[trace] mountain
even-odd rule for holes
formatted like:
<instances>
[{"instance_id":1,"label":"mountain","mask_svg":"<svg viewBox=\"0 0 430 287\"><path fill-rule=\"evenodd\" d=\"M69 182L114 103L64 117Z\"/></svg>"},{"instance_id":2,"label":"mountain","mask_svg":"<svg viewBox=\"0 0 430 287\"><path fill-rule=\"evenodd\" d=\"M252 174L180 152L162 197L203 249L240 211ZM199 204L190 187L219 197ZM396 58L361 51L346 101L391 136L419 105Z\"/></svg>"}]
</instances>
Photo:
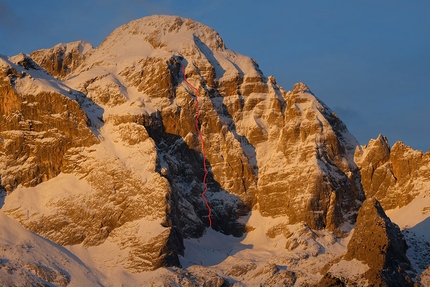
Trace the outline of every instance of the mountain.
<instances>
[{"instance_id":1,"label":"mountain","mask_svg":"<svg viewBox=\"0 0 430 287\"><path fill-rule=\"evenodd\" d=\"M159 286L313 286L353 286L354 282L370 285L390 286L394 281L405 286L428 283L430 256L425 250L430 235L423 231L428 224L430 173L429 154L414 150L400 142L391 147L382 135L365 146L360 145L335 113L313 94L304 83L296 83L291 91L285 91L272 76L264 76L255 60L228 49L218 33L205 25L186 18L156 15L135 20L116 29L96 48L82 41L10 57L0 55L0 179L1 215L11 222L0 228L3 235L14 229L38 251L21 260L11 252L1 255L2 272L8 272L6 284L21 284L19 273L27 274L28 284L51 284L55 286L79 286L79 280L87 280L90 286L135 286L139 284ZM59 252L49 262L68 260L66 265L42 263L51 277L27 267L36 264L49 244ZM87 268L89 275L82 279L74 279L79 268ZM379 241L372 241L371 236L378 236ZM2 243L10 239L0 236ZM409 221L402 220L409 213ZM59 276L66 279L58 283Z\"/></svg>"}]
</instances>

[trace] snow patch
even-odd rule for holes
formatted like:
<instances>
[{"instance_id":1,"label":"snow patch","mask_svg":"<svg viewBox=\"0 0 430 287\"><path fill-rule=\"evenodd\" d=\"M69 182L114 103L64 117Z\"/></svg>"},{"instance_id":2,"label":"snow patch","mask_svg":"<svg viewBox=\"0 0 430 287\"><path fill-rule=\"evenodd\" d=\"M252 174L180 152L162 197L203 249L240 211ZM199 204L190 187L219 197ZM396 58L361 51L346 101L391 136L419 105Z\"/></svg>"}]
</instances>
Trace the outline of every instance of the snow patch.
<instances>
[{"instance_id":1,"label":"snow patch","mask_svg":"<svg viewBox=\"0 0 430 287\"><path fill-rule=\"evenodd\" d=\"M19 187L6 197L4 205L2 209L6 212L12 212L19 209L22 211L26 211L28 220L32 215L47 214L52 214L53 210L48 207L55 205L56 202L65 198L74 197L85 194L93 188L83 179L80 179L72 174L68 174L60 173L59 175L34 187Z\"/></svg>"},{"instance_id":2,"label":"snow patch","mask_svg":"<svg viewBox=\"0 0 430 287\"><path fill-rule=\"evenodd\" d=\"M356 259L352 259L351 261L342 260L331 267L328 272L338 278L348 278L348 281L351 282L363 280L358 278L370 269L370 267L362 262ZM369 286L366 284L362 284L365 282L361 282L360 286Z\"/></svg>"}]
</instances>

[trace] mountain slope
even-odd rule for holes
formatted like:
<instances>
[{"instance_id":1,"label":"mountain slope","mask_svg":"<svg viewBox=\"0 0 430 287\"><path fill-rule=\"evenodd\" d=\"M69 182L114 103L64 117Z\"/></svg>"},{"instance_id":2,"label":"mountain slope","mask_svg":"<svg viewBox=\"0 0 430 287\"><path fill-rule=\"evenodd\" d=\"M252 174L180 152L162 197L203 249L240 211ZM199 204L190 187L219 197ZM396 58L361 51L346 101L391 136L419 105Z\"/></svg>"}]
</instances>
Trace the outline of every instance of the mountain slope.
<instances>
[{"instance_id":1,"label":"mountain slope","mask_svg":"<svg viewBox=\"0 0 430 287\"><path fill-rule=\"evenodd\" d=\"M18 222L6 216L0 210L0 247L2 251L0 261L0 285L5 286L85 286L102 286L98 278L102 274L96 274L78 258L63 247L55 244L21 227Z\"/></svg>"}]
</instances>

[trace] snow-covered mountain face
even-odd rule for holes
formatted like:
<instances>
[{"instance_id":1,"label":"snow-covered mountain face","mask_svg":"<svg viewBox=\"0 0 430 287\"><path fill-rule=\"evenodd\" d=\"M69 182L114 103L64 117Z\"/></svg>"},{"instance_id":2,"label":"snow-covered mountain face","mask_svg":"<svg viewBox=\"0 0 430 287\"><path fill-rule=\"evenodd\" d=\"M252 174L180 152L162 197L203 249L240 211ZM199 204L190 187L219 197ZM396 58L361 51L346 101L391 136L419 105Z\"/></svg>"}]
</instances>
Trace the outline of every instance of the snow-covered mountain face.
<instances>
[{"instance_id":1,"label":"snow-covered mountain face","mask_svg":"<svg viewBox=\"0 0 430 287\"><path fill-rule=\"evenodd\" d=\"M354 252L361 241L354 235L347 251L350 229L357 223L360 233L366 234L363 225L380 220L383 227L374 231L388 240L369 252L402 246L403 238L395 225L386 217L377 201L369 201L359 216L364 199L374 197L387 209L406 207L416 198L427 196L430 184L429 153L421 154L397 142L391 150L383 136L361 147L341 120L302 83L296 84L292 91L285 91L272 76L265 77L255 60L228 49L216 31L190 19L170 16L152 16L133 21L116 29L95 49L88 43L76 42L13 57L0 56L0 206L2 212L17 220L26 228L68 248L95 269L116 274L116 279L105 275L98 277L112 285L117 280L151 280L161 274L166 285L211 281L216 287L231 281L247 284L319 284L331 284L335 282L372 281L379 271L366 272L370 265L388 270L385 256L372 263L365 255ZM407 280L412 272L403 247L399 248L398 263L390 263L389 270L397 273L386 280ZM205 155L208 171L206 197L211 208L212 228L209 228L208 210L202 197ZM209 259L203 250L212 249L218 255ZM349 274L347 269L355 266L364 272ZM161 266L182 266L187 269L174 268L161 270ZM210 247L196 241L214 241ZM198 94L186 83L185 78L198 90ZM204 149L197 128L203 135Z\"/></svg>"}]
</instances>

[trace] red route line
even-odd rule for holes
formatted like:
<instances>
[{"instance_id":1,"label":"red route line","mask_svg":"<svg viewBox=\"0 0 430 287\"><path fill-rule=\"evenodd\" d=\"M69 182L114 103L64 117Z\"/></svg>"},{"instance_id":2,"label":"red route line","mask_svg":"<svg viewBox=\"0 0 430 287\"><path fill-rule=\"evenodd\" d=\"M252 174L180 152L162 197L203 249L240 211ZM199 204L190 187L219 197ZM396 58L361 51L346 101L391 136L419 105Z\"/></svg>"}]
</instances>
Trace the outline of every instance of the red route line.
<instances>
[{"instance_id":1,"label":"red route line","mask_svg":"<svg viewBox=\"0 0 430 287\"><path fill-rule=\"evenodd\" d=\"M204 175L203 180L204 190L201 195L208 209L208 213L209 225L212 226L211 211L211 209L209 203L206 198L205 195L208 189L207 182L207 176L209 172L208 171L206 162L207 158L205 154L204 147L204 141L202 133L198 126L198 120L200 113L200 111L198 97L199 94L197 89L187 80L185 73L185 69L183 65L182 66L182 70L184 81L195 91L196 105L195 125L200 139L201 141L201 148L203 156L203 161Z\"/></svg>"}]
</instances>

